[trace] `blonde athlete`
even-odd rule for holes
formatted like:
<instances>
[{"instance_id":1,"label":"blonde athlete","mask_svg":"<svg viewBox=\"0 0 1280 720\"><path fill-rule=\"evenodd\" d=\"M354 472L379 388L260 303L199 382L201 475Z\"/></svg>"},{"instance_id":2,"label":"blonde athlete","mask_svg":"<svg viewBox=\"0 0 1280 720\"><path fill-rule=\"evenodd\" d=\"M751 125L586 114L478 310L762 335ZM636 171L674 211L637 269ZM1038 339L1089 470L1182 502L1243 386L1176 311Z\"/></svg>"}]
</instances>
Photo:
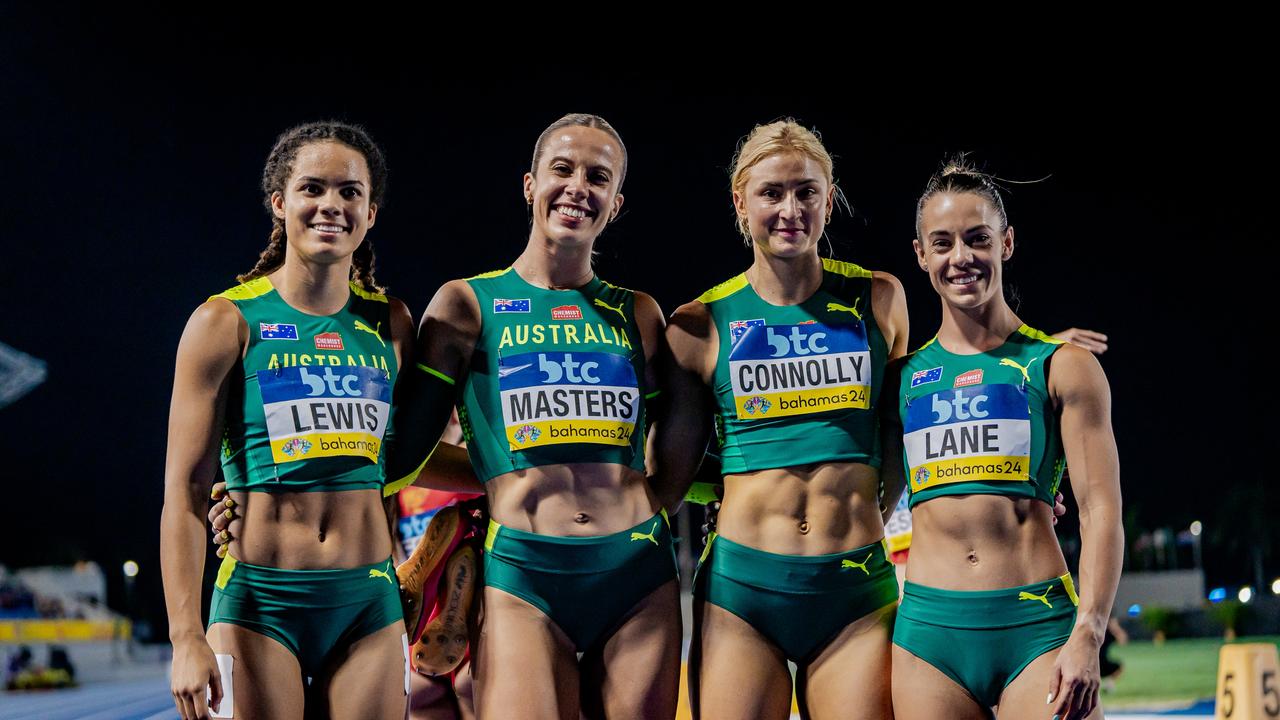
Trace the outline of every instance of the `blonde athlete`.
<instances>
[{"instance_id":1,"label":"blonde athlete","mask_svg":"<svg viewBox=\"0 0 1280 720\"><path fill-rule=\"evenodd\" d=\"M905 353L908 330L905 297L893 275L819 257L819 243L837 200L831 158L816 135L790 119L756 127L739 148L732 170L732 195L741 233L754 252L750 268L676 310L667 332L678 370L669 391L681 399L661 437L664 483L674 494L688 484L707 439L705 416L714 413L724 476L724 497L717 528L702 558L695 585L695 623L689 679L695 714L702 718L788 718L793 688L787 660L798 664L795 688L805 718L845 717L890 718L890 632L899 589L885 549L880 474L881 451L875 408L886 362Z\"/></svg>"}]
</instances>

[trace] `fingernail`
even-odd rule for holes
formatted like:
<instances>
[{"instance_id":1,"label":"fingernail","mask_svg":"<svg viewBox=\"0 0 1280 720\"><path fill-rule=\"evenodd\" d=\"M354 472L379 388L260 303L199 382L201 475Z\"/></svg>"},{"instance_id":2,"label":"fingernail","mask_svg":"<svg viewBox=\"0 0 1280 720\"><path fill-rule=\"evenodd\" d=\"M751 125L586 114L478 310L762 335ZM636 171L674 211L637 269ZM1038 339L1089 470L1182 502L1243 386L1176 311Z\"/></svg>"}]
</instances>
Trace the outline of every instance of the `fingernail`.
<instances>
[{"instance_id":1,"label":"fingernail","mask_svg":"<svg viewBox=\"0 0 1280 720\"><path fill-rule=\"evenodd\" d=\"M233 518L234 517L234 513L229 509L224 512L224 517L229 520Z\"/></svg>"},{"instance_id":2,"label":"fingernail","mask_svg":"<svg viewBox=\"0 0 1280 720\"><path fill-rule=\"evenodd\" d=\"M216 499L218 498L218 494L216 489L212 489L214 490L211 490L211 496L210 494L211 499Z\"/></svg>"},{"instance_id":3,"label":"fingernail","mask_svg":"<svg viewBox=\"0 0 1280 720\"><path fill-rule=\"evenodd\" d=\"M225 501L225 503L226 507L230 508L234 507L236 503L235 502L232 498L228 497Z\"/></svg>"},{"instance_id":4,"label":"fingernail","mask_svg":"<svg viewBox=\"0 0 1280 720\"><path fill-rule=\"evenodd\" d=\"M1053 692L1049 693L1047 697L1046 704L1050 704L1052 703L1054 698Z\"/></svg>"},{"instance_id":5,"label":"fingernail","mask_svg":"<svg viewBox=\"0 0 1280 720\"><path fill-rule=\"evenodd\" d=\"M229 535L227 531L223 530L220 534L221 540L226 541L229 537Z\"/></svg>"}]
</instances>

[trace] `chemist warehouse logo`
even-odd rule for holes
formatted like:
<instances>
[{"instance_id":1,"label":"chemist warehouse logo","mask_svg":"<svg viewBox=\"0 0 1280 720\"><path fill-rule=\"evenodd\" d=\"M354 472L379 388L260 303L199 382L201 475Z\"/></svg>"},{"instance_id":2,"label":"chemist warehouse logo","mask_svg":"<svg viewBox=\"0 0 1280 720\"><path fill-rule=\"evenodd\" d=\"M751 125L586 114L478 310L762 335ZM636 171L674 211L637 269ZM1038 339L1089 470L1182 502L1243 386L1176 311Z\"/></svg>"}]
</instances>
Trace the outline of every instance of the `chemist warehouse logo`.
<instances>
[{"instance_id":1,"label":"chemist warehouse logo","mask_svg":"<svg viewBox=\"0 0 1280 720\"><path fill-rule=\"evenodd\" d=\"M511 450L521 450L559 443L588 443L625 446L630 443L640 412L640 393L634 368L627 356L600 352L540 352L506 355L501 358L498 376L504 423Z\"/></svg>"},{"instance_id":2,"label":"chemist warehouse logo","mask_svg":"<svg viewBox=\"0 0 1280 720\"><path fill-rule=\"evenodd\" d=\"M391 390L387 374L378 368L350 366L328 366L317 368L296 366L258 371L257 376L273 459L278 465L316 457L351 456L377 462L390 413Z\"/></svg>"}]
</instances>

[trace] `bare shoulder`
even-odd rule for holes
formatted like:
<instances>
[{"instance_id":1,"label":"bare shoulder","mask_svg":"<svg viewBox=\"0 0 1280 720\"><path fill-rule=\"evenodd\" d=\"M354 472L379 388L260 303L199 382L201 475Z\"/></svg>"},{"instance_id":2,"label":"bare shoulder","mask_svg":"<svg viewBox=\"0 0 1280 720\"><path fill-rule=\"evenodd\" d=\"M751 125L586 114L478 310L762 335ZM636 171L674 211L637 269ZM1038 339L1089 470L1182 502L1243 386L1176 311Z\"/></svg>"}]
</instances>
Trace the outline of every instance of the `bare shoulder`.
<instances>
[{"instance_id":1,"label":"bare shoulder","mask_svg":"<svg viewBox=\"0 0 1280 720\"><path fill-rule=\"evenodd\" d=\"M241 355L248 339L248 326L241 313L230 300L214 297L202 304L193 312L182 334L177 353L177 373L180 383L182 378L201 383L218 382L229 372Z\"/></svg>"},{"instance_id":2,"label":"bare shoulder","mask_svg":"<svg viewBox=\"0 0 1280 720\"><path fill-rule=\"evenodd\" d=\"M475 292L467 281L463 279L456 279L447 282L440 287L430 302L426 315L442 319L471 320L478 322L480 318L480 312L479 303ZM427 321L424 315L423 322Z\"/></svg>"},{"instance_id":3,"label":"bare shoulder","mask_svg":"<svg viewBox=\"0 0 1280 720\"><path fill-rule=\"evenodd\" d=\"M880 302L891 302L898 298L905 299L905 292L901 281L891 273L877 270L872 272L872 285L873 301Z\"/></svg>"},{"instance_id":4,"label":"bare shoulder","mask_svg":"<svg viewBox=\"0 0 1280 720\"><path fill-rule=\"evenodd\" d=\"M676 334L687 336L691 339L709 339L714 329L713 318L707 306L699 300L694 300L678 307L670 318L668 326L668 336L672 335L673 330Z\"/></svg>"},{"instance_id":5,"label":"bare shoulder","mask_svg":"<svg viewBox=\"0 0 1280 720\"><path fill-rule=\"evenodd\" d=\"M217 350L225 350L238 351L247 335L247 323L232 301L215 296L198 306L189 319L183 334L183 343L197 343L204 351Z\"/></svg>"},{"instance_id":6,"label":"bare shoulder","mask_svg":"<svg viewBox=\"0 0 1280 720\"><path fill-rule=\"evenodd\" d=\"M660 327L665 325L665 319L660 306L652 296L642 291L633 291L635 298L635 310L637 321L645 325L655 323Z\"/></svg>"},{"instance_id":7,"label":"bare shoulder","mask_svg":"<svg viewBox=\"0 0 1280 720\"><path fill-rule=\"evenodd\" d=\"M1052 362L1049 369L1049 386L1052 394L1065 400L1084 395L1109 394L1109 386L1106 376L1098 359L1094 354L1085 349L1070 343L1065 343L1054 352Z\"/></svg>"},{"instance_id":8,"label":"bare shoulder","mask_svg":"<svg viewBox=\"0 0 1280 720\"><path fill-rule=\"evenodd\" d=\"M414 325L412 315L406 303L395 297L388 297L388 301L390 316L390 322L393 334L393 337L401 337L400 333L407 332L412 334Z\"/></svg>"},{"instance_id":9,"label":"bare shoulder","mask_svg":"<svg viewBox=\"0 0 1280 720\"><path fill-rule=\"evenodd\" d=\"M685 304L676 309L667 325L666 338L677 365L707 381L713 376L718 353L718 336L711 313L704 303L696 300Z\"/></svg>"}]
</instances>

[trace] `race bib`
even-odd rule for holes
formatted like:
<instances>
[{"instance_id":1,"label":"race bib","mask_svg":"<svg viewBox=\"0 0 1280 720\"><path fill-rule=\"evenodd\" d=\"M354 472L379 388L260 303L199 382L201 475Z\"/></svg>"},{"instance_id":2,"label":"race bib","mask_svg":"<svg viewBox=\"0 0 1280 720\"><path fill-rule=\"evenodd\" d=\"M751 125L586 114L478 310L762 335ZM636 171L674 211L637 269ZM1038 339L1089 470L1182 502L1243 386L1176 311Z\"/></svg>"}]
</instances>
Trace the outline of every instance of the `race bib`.
<instances>
[{"instance_id":1,"label":"race bib","mask_svg":"<svg viewBox=\"0 0 1280 720\"><path fill-rule=\"evenodd\" d=\"M738 420L755 420L815 413L847 408L869 409L871 392L871 360L865 327L862 323L832 326L813 323L794 325L758 325L747 327L733 346L729 356L730 375Z\"/></svg>"},{"instance_id":2,"label":"race bib","mask_svg":"<svg viewBox=\"0 0 1280 720\"><path fill-rule=\"evenodd\" d=\"M257 372L274 462L280 464L318 457L358 456L376 463L390 413L391 389L387 374L379 368L350 366L295 366Z\"/></svg>"},{"instance_id":3,"label":"race bib","mask_svg":"<svg viewBox=\"0 0 1280 720\"><path fill-rule=\"evenodd\" d=\"M909 469L909 481L912 492L950 483L969 481L1029 481L1029 472L1031 424L1026 390L1018 386L1005 384L987 384L938 391L912 400L908 405L904 422L904 443Z\"/></svg>"},{"instance_id":4,"label":"race bib","mask_svg":"<svg viewBox=\"0 0 1280 720\"><path fill-rule=\"evenodd\" d=\"M903 493L900 497L894 511L888 521L884 524L885 536L890 552L898 552L909 548L912 536L912 518L909 506L909 497L907 493Z\"/></svg>"},{"instance_id":5,"label":"race bib","mask_svg":"<svg viewBox=\"0 0 1280 720\"><path fill-rule=\"evenodd\" d=\"M590 443L625 446L630 443L640 408L640 394L635 370L627 356L598 352L539 352L502 356L499 367L499 387L505 429L511 451L562 443Z\"/></svg>"}]
</instances>

